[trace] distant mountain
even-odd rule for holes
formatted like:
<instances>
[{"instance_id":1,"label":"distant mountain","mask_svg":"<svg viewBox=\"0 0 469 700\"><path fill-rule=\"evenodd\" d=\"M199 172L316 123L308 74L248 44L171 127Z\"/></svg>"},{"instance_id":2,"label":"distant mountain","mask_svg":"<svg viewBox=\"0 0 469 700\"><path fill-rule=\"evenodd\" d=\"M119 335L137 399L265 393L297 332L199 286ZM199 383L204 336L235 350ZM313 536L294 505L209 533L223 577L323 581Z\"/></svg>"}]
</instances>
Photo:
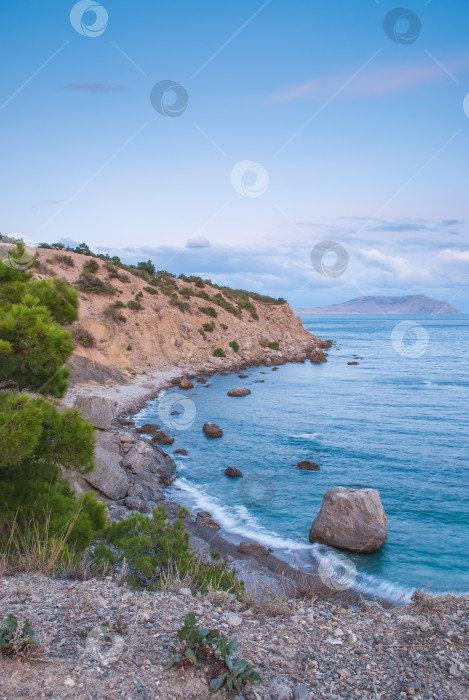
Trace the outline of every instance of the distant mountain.
<instances>
[{"instance_id":1,"label":"distant mountain","mask_svg":"<svg viewBox=\"0 0 469 700\"><path fill-rule=\"evenodd\" d=\"M378 313L393 314L458 314L463 313L448 303L439 301L420 294L421 295L397 296L375 296L361 297L342 303L324 307L306 308L295 309L296 313L327 314L374 314Z\"/></svg>"}]
</instances>

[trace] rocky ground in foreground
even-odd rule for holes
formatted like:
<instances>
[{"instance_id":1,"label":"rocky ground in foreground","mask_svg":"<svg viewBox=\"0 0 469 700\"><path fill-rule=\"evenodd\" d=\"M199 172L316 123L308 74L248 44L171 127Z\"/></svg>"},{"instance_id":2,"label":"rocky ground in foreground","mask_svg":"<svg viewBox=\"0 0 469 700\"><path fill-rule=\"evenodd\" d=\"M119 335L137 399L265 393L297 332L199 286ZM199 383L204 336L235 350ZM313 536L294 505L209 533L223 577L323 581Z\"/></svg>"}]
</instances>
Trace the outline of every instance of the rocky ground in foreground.
<instances>
[{"instance_id":1,"label":"rocky ground in foreground","mask_svg":"<svg viewBox=\"0 0 469 700\"><path fill-rule=\"evenodd\" d=\"M188 612L194 611L201 625L218 628L229 636L239 638L239 657L247 659L257 668L264 681L263 685L245 692L246 700L302 700L320 698L369 698L385 700L399 698L462 700L469 697L469 657L467 644L469 627L469 597L424 597L410 605L385 611L375 603L365 603L359 610L320 600L291 602L275 617L262 610L254 611L241 606L234 597L218 593L194 597L185 589L177 593L136 591L121 587L111 580L70 581L53 579L37 575L23 574L0 577L0 617L11 613L22 619L29 618L42 647L37 657L26 660L0 657L0 698L83 698L200 699L209 698L209 675L203 665L188 670L183 677L175 668L164 672L163 667L170 657L170 648L176 644L176 633ZM221 691L216 697L229 697Z\"/></svg>"}]
</instances>

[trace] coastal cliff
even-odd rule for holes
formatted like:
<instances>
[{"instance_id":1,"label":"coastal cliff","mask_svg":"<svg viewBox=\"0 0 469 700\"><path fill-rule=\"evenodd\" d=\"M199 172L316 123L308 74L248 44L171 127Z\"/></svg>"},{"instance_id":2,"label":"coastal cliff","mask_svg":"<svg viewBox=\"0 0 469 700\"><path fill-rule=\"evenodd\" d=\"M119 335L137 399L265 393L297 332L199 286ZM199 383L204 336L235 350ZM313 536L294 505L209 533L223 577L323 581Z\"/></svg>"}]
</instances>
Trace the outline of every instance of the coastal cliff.
<instances>
[{"instance_id":1,"label":"coastal cliff","mask_svg":"<svg viewBox=\"0 0 469 700\"><path fill-rule=\"evenodd\" d=\"M219 369L235 369L258 364L281 364L291 361L303 361L313 351L323 347L322 341L307 331L286 302L213 285L198 278L176 278L168 273L157 273L149 277L141 277L115 267L111 262L67 251L66 255L54 250L39 250L36 274L39 278L55 276L62 277L77 288L80 298L79 317L72 327L76 341L75 352L69 364L72 370L72 382L109 379L122 382L131 379L138 373L178 369L180 373L195 371L215 371Z\"/></svg>"}]
</instances>

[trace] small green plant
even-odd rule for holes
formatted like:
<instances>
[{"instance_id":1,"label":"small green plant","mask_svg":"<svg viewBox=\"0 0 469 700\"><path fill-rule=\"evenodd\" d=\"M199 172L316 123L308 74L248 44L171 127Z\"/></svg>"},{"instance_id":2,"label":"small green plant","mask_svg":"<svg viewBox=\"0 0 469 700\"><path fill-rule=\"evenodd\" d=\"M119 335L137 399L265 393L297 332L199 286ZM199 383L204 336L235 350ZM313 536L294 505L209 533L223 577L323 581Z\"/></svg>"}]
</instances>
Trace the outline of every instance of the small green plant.
<instances>
[{"instance_id":1,"label":"small green plant","mask_svg":"<svg viewBox=\"0 0 469 700\"><path fill-rule=\"evenodd\" d=\"M275 342L269 342L267 345L268 348L272 350L278 350L279 348L279 342L277 341L273 341Z\"/></svg>"},{"instance_id":2,"label":"small green plant","mask_svg":"<svg viewBox=\"0 0 469 700\"><path fill-rule=\"evenodd\" d=\"M76 343L89 348L94 347L95 343L94 337L87 331L81 327L73 329L72 335Z\"/></svg>"},{"instance_id":3,"label":"small green plant","mask_svg":"<svg viewBox=\"0 0 469 700\"><path fill-rule=\"evenodd\" d=\"M210 680L210 692L216 692L225 684L230 694L240 693L245 689L262 683L261 677L247 661L242 659L235 662L233 656L238 646L237 638L230 641L216 629L200 628L196 627L196 615L192 612L186 616L183 627L178 630L179 648L164 668L165 671L178 664L180 672L184 674L184 664L196 665L198 661L204 660L223 669L219 676Z\"/></svg>"},{"instance_id":4,"label":"small green plant","mask_svg":"<svg viewBox=\"0 0 469 700\"><path fill-rule=\"evenodd\" d=\"M0 618L0 652L5 655L27 656L36 648L37 642L34 638L34 632L28 620L26 620L20 628L16 616L9 614L5 619Z\"/></svg>"},{"instance_id":5,"label":"small green plant","mask_svg":"<svg viewBox=\"0 0 469 700\"><path fill-rule=\"evenodd\" d=\"M234 340L230 342L229 345L234 351L236 354L239 350L239 345L237 341L235 340Z\"/></svg>"},{"instance_id":6,"label":"small green plant","mask_svg":"<svg viewBox=\"0 0 469 700\"><path fill-rule=\"evenodd\" d=\"M132 310L138 311L143 309L144 308L138 301L134 300L129 300L127 303L127 307Z\"/></svg>"},{"instance_id":7,"label":"small green plant","mask_svg":"<svg viewBox=\"0 0 469 700\"><path fill-rule=\"evenodd\" d=\"M213 352L213 356L215 357L219 357L223 358L227 356L226 355L225 351L221 348L216 348Z\"/></svg>"},{"instance_id":8,"label":"small green plant","mask_svg":"<svg viewBox=\"0 0 469 700\"><path fill-rule=\"evenodd\" d=\"M88 273L92 274L96 273L99 269L99 265L95 259L92 258L88 260L83 264L82 271Z\"/></svg>"},{"instance_id":9,"label":"small green plant","mask_svg":"<svg viewBox=\"0 0 469 700\"><path fill-rule=\"evenodd\" d=\"M158 290L153 287L149 286L146 286L142 288L145 291L149 294L153 295L157 295L159 294Z\"/></svg>"},{"instance_id":10,"label":"small green plant","mask_svg":"<svg viewBox=\"0 0 469 700\"><path fill-rule=\"evenodd\" d=\"M201 328L197 330L201 335L204 341L208 340L207 339L207 337L203 328Z\"/></svg>"},{"instance_id":11,"label":"small green plant","mask_svg":"<svg viewBox=\"0 0 469 700\"><path fill-rule=\"evenodd\" d=\"M211 322L207 322L203 324L203 330L206 332L213 332L215 328L215 323Z\"/></svg>"},{"instance_id":12,"label":"small green plant","mask_svg":"<svg viewBox=\"0 0 469 700\"><path fill-rule=\"evenodd\" d=\"M107 307L105 314L110 317L113 321L118 322L126 322L126 317L120 313L119 309L126 306L119 300Z\"/></svg>"},{"instance_id":13,"label":"small green plant","mask_svg":"<svg viewBox=\"0 0 469 700\"><path fill-rule=\"evenodd\" d=\"M129 344L126 349L127 351L131 351L132 350L132 346Z\"/></svg>"},{"instance_id":14,"label":"small green plant","mask_svg":"<svg viewBox=\"0 0 469 700\"><path fill-rule=\"evenodd\" d=\"M228 326L226 324L222 323L220 325L223 330L227 330L228 328Z\"/></svg>"},{"instance_id":15,"label":"small green plant","mask_svg":"<svg viewBox=\"0 0 469 700\"><path fill-rule=\"evenodd\" d=\"M139 291L135 296L136 299L139 299L143 297L143 292L141 291Z\"/></svg>"},{"instance_id":16,"label":"small green plant","mask_svg":"<svg viewBox=\"0 0 469 700\"><path fill-rule=\"evenodd\" d=\"M203 313L216 319L217 315L217 311L214 307L206 306L202 306L198 309Z\"/></svg>"},{"instance_id":17,"label":"small green plant","mask_svg":"<svg viewBox=\"0 0 469 700\"><path fill-rule=\"evenodd\" d=\"M69 255L62 254L58 254L54 256L56 261L60 263L62 263L70 267L74 267L74 262L72 257Z\"/></svg>"},{"instance_id":18,"label":"small green plant","mask_svg":"<svg viewBox=\"0 0 469 700\"><path fill-rule=\"evenodd\" d=\"M171 294L170 305L173 306L177 307L178 309L184 313L186 312L190 312L190 306L189 302L184 302L178 299L176 293L172 293L174 294Z\"/></svg>"}]
</instances>

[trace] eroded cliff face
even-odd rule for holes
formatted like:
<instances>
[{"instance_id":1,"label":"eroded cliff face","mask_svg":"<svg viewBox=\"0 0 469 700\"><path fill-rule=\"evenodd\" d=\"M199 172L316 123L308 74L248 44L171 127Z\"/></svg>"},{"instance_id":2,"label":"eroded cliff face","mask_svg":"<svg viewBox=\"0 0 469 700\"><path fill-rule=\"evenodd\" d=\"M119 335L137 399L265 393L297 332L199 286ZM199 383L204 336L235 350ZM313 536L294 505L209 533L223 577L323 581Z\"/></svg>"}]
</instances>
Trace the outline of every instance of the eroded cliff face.
<instances>
[{"instance_id":1,"label":"eroded cliff face","mask_svg":"<svg viewBox=\"0 0 469 700\"><path fill-rule=\"evenodd\" d=\"M178 367L188 372L196 371L239 368L254 364L279 364L289 361L303 361L316 348L321 347L321 341L305 329L288 304L276 304L249 299L255 307L256 320L251 310L243 309L239 318L220 306L197 296L187 296L187 288L199 294L200 290L194 283L172 278L173 290L175 284L176 296L166 294L156 287L152 287L155 293L148 292L148 282L126 272L127 282L110 277L101 260L93 258L100 268L92 275L113 286L115 295L80 292L79 320L73 324L72 329L82 329L90 335L92 347L78 343L70 364L76 376L85 374L90 378L103 374L111 379L129 378L140 372ZM39 267L35 273L37 277L59 276L73 284L77 280L90 257L67 252L74 265L63 263L57 251L42 248L38 253ZM220 295L220 290L207 284L202 290L210 296ZM143 308L139 310L127 308L128 301L137 301ZM117 301L124 305L116 309L114 319L108 309ZM216 312L215 318L200 310L212 306ZM220 347L227 357L213 357L213 351ZM237 352L228 344L233 341L240 345ZM184 312L174 301L189 305ZM278 343L278 349L268 348L269 343ZM213 325L213 330L203 329L206 323ZM186 288L186 295L180 293L182 288Z\"/></svg>"}]
</instances>

